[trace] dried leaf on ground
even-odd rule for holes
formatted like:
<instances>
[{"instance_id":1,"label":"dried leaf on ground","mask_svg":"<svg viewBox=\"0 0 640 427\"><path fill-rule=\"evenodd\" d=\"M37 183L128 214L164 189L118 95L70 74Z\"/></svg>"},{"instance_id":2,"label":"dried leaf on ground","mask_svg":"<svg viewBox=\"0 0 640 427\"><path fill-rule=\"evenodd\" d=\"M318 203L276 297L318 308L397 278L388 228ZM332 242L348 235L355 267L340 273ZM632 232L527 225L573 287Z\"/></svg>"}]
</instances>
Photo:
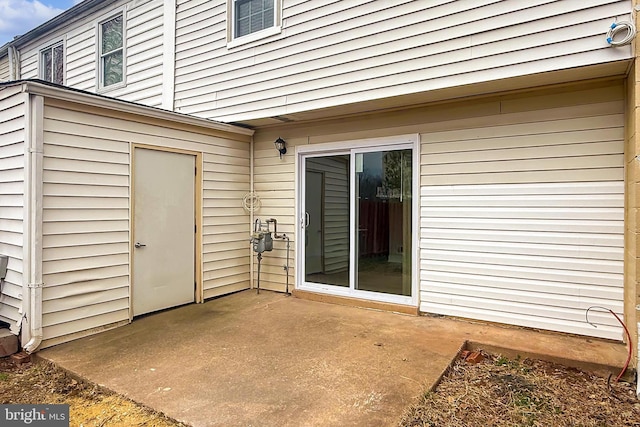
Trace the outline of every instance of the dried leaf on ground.
<instances>
[{"instance_id":1,"label":"dried leaf on ground","mask_svg":"<svg viewBox=\"0 0 640 427\"><path fill-rule=\"evenodd\" d=\"M618 383L575 369L539 360L513 360L484 353L485 359L478 364L470 364L462 359L457 360L434 392L426 392L405 413L400 423L401 427L444 426L575 426L640 426L640 403L636 398L634 385L624 382Z\"/></svg>"}]
</instances>

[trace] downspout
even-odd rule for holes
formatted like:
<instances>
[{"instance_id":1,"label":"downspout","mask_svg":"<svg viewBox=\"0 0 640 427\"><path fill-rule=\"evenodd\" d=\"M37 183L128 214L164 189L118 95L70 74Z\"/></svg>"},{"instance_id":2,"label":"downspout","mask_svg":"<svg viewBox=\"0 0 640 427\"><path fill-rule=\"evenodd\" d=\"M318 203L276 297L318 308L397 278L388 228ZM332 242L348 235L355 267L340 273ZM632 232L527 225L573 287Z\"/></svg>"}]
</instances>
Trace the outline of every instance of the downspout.
<instances>
[{"instance_id":1,"label":"downspout","mask_svg":"<svg viewBox=\"0 0 640 427\"><path fill-rule=\"evenodd\" d=\"M9 45L8 47L8 51L9 71L9 81L13 81L16 80L14 76L14 61L13 63L14 52L13 45Z\"/></svg>"},{"instance_id":2,"label":"downspout","mask_svg":"<svg viewBox=\"0 0 640 427\"><path fill-rule=\"evenodd\" d=\"M9 72L9 81L15 81L20 79L20 70L18 62L18 53L14 45L10 44L8 47Z\"/></svg>"},{"instance_id":3,"label":"downspout","mask_svg":"<svg viewBox=\"0 0 640 427\"><path fill-rule=\"evenodd\" d=\"M22 347L29 353L35 352L43 340L42 319L42 290L43 286L42 273L42 221L43 187L42 181L43 167L43 121L44 101L42 96L29 96L28 121L29 129L27 133L28 143L28 167L29 181L28 192L29 206L26 212L27 216L26 221L29 228L29 256L28 261L29 265L28 288L30 307L28 321L30 332L30 340Z\"/></svg>"},{"instance_id":4,"label":"downspout","mask_svg":"<svg viewBox=\"0 0 640 427\"><path fill-rule=\"evenodd\" d=\"M250 194L255 194L254 191L254 137L252 134L250 144ZM253 289L254 285L254 271L253 252L249 244L250 270L250 289ZM254 209L250 209L250 235L253 231L254 221Z\"/></svg>"},{"instance_id":5,"label":"downspout","mask_svg":"<svg viewBox=\"0 0 640 427\"><path fill-rule=\"evenodd\" d=\"M13 52L12 45L9 45L7 51L8 51L9 71L9 81L12 81L17 80L14 77L13 54Z\"/></svg>"}]
</instances>

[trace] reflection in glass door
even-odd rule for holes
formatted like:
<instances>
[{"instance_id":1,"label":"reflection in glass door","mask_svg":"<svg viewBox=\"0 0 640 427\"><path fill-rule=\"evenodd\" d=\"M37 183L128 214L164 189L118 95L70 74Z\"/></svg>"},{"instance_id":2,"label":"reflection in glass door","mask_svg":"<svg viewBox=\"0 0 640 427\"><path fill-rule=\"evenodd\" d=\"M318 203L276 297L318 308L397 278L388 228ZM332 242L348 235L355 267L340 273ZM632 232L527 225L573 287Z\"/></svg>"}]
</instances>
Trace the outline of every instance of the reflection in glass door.
<instances>
[{"instance_id":1,"label":"reflection in glass door","mask_svg":"<svg viewBox=\"0 0 640 427\"><path fill-rule=\"evenodd\" d=\"M356 222L358 235L356 253L357 257L356 280L355 289L407 296L411 296L411 255L412 163L411 150L396 150L392 151L356 153Z\"/></svg>"},{"instance_id":2,"label":"reflection in glass door","mask_svg":"<svg viewBox=\"0 0 640 427\"><path fill-rule=\"evenodd\" d=\"M412 297L412 270L413 150L406 143L400 149L384 148L377 150L367 147L351 149L340 154L311 154L302 157L302 206L301 217L304 240L301 244L303 268L303 282L311 289L365 298L380 299L387 301L408 301L404 297Z\"/></svg>"},{"instance_id":3,"label":"reflection in glass door","mask_svg":"<svg viewBox=\"0 0 640 427\"><path fill-rule=\"evenodd\" d=\"M350 218L349 155L332 155L306 159L304 179L305 184L304 207L305 225L304 230L305 240L304 244L305 262L305 281L309 282L349 287L349 274L350 264L349 253L350 247L349 224Z\"/></svg>"}]
</instances>

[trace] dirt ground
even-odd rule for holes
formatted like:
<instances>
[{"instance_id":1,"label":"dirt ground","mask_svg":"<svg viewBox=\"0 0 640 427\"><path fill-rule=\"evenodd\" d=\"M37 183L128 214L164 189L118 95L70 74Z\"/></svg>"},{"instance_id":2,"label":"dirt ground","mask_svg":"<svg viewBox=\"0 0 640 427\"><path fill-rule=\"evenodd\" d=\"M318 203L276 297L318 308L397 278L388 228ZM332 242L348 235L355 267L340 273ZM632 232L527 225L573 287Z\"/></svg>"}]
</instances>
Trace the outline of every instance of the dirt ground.
<instances>
[{"instance_id":1,"label":"dirt ground","mask_svg":"<svg viewBox=\"0 0 640 427\"><path fill-rule=\"evenodd\" d=\"M510 360L500 356L483 353L484 360L476 365L462 359L457 360L434 392L427 391L405 412L399 425L403 427L435 426L640 426L640 402L636 399L634 384L598 377L585 372L538 360ZM0 359L0 403L56 404L63 403L70 405L71 426L117 426L184 427L184 425L118 395L89 384L77 381L61 370L46 362L16 365L8 358Z\"/></svg>"},{"instance_id":2,"label":"dirt ground","mask_svg":"<svg viewBox=\"0 0 640 427\"><path fill-rule=\"evenodd\" d=\"M45 362L17 365L9 358L2 358L0 362L0 404L70 404L70 425L79 427L110 426L128 426L171 427L184 425L118 395L104 390L96 386L77 381L69 376L63 371Z\"/></svg>"},{"instance_id":3,"label":"dirt ground","mask_svg":"<svg viewBox=\"0 0 640 427\"><path fill-rule=\"evenodd\" d=\"M635 396L635 385L624 382L615 383L615 378L602 378L574 369L538 360L512 360L499 356L482 353L485 360L475 364L459 358L434 392L427 391L405 413L400 423L401 427L436 426L588 426L640 426L640 403Z\"/></svg>"}]
</instances>

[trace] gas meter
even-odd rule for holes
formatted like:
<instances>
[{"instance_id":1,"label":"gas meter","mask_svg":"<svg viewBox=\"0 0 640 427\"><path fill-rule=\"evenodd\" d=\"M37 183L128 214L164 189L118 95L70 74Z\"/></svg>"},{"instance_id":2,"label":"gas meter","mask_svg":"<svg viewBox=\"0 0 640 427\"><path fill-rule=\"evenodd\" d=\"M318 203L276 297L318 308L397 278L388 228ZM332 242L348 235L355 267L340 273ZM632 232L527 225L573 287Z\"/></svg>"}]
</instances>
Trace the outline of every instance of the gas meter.
<instances>
[{"instance_id":1,"label":"gas meter","mask_svg":"<svg viewBox=\"0 0 640 427\"><path fill-rule=\"evenodd\" d=\"M266 228L262 226L262 222L257 218L254 225L254 231L251 235L251 240L253 251L260 254L266 251L272 251L273 247L273 240L271 231L269 229L267 224Z\"/></svg>"},{"instance_id":2,"label":"gas meter","mask_svg":"<svg viewBox=\"0 0 640 427\"><path fill-rule=\"evenodd\" d=\"M284 270L286 271L286 292L289 296L289 256L290 242L289 237L285 234L278 234L277 229L277 220L274 218L270 218L265 221L264 226L260 219L255 220L253 232L250 237L250 243L254 252L257 254L257 292L259 295L260 287L260 279L262 254L266 251L273 251L273 238L286 240L287 244L286 255L287 262L284 266ZM271 230L270 225L273 225L273 233Z\"/></svg>"},{"instance_id":3,"label":"gas meter","mask_svg":"<svg viewBox=\"0 0 640 427\"><path fill-rule=\"evenodd\" d=\"M272 251L273 247L273 241L272 237L271 232L260 231L254 232L251 236L251 241L254 252L258 253L262 253L266 251Z\"/></svg>"}]
</instances>

